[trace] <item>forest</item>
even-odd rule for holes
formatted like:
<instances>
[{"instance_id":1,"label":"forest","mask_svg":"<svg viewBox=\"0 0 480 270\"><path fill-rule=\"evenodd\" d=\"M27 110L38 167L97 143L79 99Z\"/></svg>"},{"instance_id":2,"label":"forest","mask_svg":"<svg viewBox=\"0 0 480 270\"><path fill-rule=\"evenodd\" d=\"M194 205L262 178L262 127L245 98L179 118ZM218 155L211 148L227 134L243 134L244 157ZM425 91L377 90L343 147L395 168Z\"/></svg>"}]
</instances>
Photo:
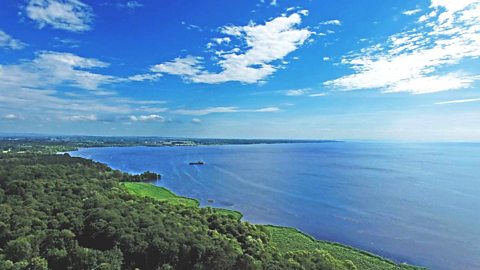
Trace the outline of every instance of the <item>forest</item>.
<instances>
[{"instance_id":1,"label":"forest","mask_svg":"<svg viewBox=\"0 0 480 270\"><path fill-rule=\"evenodd\" d=\"M138 196L127 191L122 183L142 181L144 177L130 175L110 168L106 165L89 160L71 157L67 154L56 154L21 152L0 153L0 269L10 270L25 269L39 270L50 269L200 269L325 269L332 270L371 269L363 267L359 268L355 264L362 266L362 259L358 263L346 258L340 258L319 246L303 250L281 247L275 244L271 228L242 221L234 215L227 215L215 209L171 203L153 198ZM406 269L411 267L387 262L388 269ZM148 173L142 176L152 176Z\"/></svg>"}]
</instances>

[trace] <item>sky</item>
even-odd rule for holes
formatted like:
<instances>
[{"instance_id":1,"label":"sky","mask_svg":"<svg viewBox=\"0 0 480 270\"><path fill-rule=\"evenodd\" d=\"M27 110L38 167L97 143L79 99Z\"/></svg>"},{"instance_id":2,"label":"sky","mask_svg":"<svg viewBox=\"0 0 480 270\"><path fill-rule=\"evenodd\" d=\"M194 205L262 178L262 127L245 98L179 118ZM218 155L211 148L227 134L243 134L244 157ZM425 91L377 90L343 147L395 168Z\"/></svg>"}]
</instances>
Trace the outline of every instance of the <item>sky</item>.
<instances>
[{"instance_id":1,"label":"sky","mask_svg":"<svg viewBox=\"0 0 480 270\"><path fill-rule=\"evenodd\" d=\"M340 0L336 1L318 0L241 0L236 1L124 0L2 0L0 7L0 133L38 133L42 134L246 138L442 141L480 141L480 0Z\"/></svg>"}]
</instances>

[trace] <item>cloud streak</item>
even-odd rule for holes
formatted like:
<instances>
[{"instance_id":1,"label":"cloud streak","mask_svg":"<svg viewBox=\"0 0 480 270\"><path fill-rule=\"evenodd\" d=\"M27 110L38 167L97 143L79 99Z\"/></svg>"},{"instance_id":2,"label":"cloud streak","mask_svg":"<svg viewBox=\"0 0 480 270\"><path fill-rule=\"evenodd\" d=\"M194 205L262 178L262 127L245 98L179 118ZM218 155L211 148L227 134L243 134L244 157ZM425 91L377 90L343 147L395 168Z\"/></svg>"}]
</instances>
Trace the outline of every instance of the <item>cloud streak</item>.
<instances>
[{"instance_id":1,"label":"cloud streak","mask_svg":"<svg viewBox=\"0 0 480 270\"><path fill-rule=\"evenodd\" d=\"M202 120L201 122L201 119L197 118L192 118L191 121L191 123L196 124L201 124Z\"/></svg>"},{"instance_id":2,"label":"cloud streak","mask_svg":"<svg viewBox=\"0 0 480 270\"><path fill-rule=\"evenodd\" d=\"M292 89L285 91L285 95L288 96L302 96L310 92L312 90L309 88L304 88L302 89Z\"/></svg>"},{"instance_id":3,"label":"cloud streak","mask_svg":"<svg viewBox=\"0 0 480 270\"><path fill-rule=\"evenodd\" d=\"M401 13L405 15L407 16L411 16L419 13L423 10L419 9L414 9L410 10L406 10Z\"/></svg>"},{"instance_id":4,"label":"cloud streak","mask_svg":"<svg viewBox=\"0 0 480 270\"><path fill-rule=\"evenodd\" d=\"M281 110L277 107L268 107L256 109L241 109L237 107L210 107L202 109L180 109L173 111L174 113L182 115L199 116L200 116L217 113L242 113L240 112L247 113L258 113L277 112Z\"/></svg>"},{"instance_id":5,"label":"cloud streak","mask_svg":"<svg viewBox=\"0 0 480 270\"><path fill-rule=\"evenodd\" d=\"M19 50L24 48L26 45L26 44L17 39L16 39L12 37L6 33L4 31L0 30L0 47L3 48L15 50Z\"/></svg>"},{"instance_id":6,"label":"cloud streak","mask_svg":"<svg viewBox=\"0 0 480 270\"><path fill-rule=\"evenodd\" d=\"M330 20L318 23L320 24L318 25L335 25L340 26L342 24L340 20L338 20L334 19L336 20Z\"/></svg>"},{"instance_id":7,"label":"cloud streak","mask_svg":"<svg viewBox=\"0 0 480 270\"><path fill-rule=\"evenodd\" d=\"M480 102L480 98L473 98L471 99L454 100L449 101L439 102L435 103L435 105L453 104L462 103L479 102Z\"/></svg>"},{"instance_id":8,"label":"cloud streak","mask_svg":"<svg viewBox=\"0 0 480 270\"><path fill-rule=\"evenodd\" d=\"M133 9L139 8L144 6L143 4L137 1L128 1L124 3L117 3L116 6L118 8L124 9L122 8L128 9L135 10Z\"/></svg>"},{"instance_id":9,"label":"cloud streak","mask_svg":"<svg viewBox=\"0 0 480 270\"><path fill-rule=\"evenodd\" d=\"M96 121L98 120L96 115L92 114L87 114L89 115L79 115L63 116L59 117L63 120L68 121Z\"/></svg>"},{"instance_id":10,"label":"cloud streak","mask_svg":"<svg viewBox=\"0 0 480 270\"><path fill-rule=\"evenodd\" d=\"M280 91L286 96L297 97L302 96L317 97L324 96L327 94L325 93L312 93L312 89L310 88L304 88L300 89L292 89L284 91Z\"/></svg>"},{"instance_id":11,"label":"cloud streak","mask_svg":"<svg viewBox=\"0 0 480 270\"><path fill-rule=\"evenodd\" d=\"M135 116L133 115L129 116L129 120L136 122L143 122L152 121L165 122L165 118L159 115L155 114L151 114L149 115L145 115Z\"/></svg>"},{"instance_id":12,"label":"cloud streak","mask_svg":"<svg viewBox=\"0 0 480 270\"><path fill-rule=\"evenodd\" d=\"M3 116L3 119L8 120L16 120L21 118L17 115L13 114L7 114Z\"/></svg>"},{"instance_id":13,"label":"cloud streak","mask_svg":"<svg viewBox=\"0 0 480 270\"><path fill-rule=\"evenodd\" d=\"M89 71L91 69L108 67L108 64L99 60L92 58L85 58L73 54L48 51L44 51L37 54L36 58L30 61L24 61L19 64L5 65L0 65L0 87L23 88L36 88L49 87L64 84L89 90L98 90L99 86L114 82L114 77Z\"/></svg>"},{"instance_id":14,"label":"cloud streak","mask_svg":"<svg viewBox=\"0 0 480 270\"><path fill-rule=\"evenodd\" d=\"M107 85L118 83L131 82L154 81L161 77L161 74L141 74L129 76L125 78L99 73L95 71L98 69L109 67L109 63L93 58L87 58L69 53L50 51L42 51L36 53L36 57L31 60L24 60L17 64L0 65L0 87L21 88L54 88L60 86L68 86L86 90L95 90L97 94L105 94L101 87Z\"/></svg>"}]
</instances>

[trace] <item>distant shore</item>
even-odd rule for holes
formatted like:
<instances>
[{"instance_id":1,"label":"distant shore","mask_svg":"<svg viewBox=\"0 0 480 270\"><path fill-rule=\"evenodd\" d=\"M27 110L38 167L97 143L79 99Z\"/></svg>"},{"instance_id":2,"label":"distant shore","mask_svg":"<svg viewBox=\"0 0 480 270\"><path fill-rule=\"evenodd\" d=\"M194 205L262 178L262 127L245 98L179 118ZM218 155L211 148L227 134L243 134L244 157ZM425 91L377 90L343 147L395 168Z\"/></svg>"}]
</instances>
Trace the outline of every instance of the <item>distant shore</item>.
<instances>
[{"instance_id":1,"label":"distant shore","mask_svg":"<svg viewBox=\"0 0 480 270\"><path fill-rule=\"evenodd\" d=\"M56 154L57 153L66 153L77 150L81 148L106 147L133 147L137 146L154 147L202 146L225 145L242 145L265 144L321 143L343 142L335 140L311 140L273 139L225 139L203 138L186 138L156 137L152 136L134 137L127 136L119 137L89 136L59 136L37 135L16 135L0 134L0 152L5 153L11 152L16 153L31 152Z\"/></svg>"}]
</instances>

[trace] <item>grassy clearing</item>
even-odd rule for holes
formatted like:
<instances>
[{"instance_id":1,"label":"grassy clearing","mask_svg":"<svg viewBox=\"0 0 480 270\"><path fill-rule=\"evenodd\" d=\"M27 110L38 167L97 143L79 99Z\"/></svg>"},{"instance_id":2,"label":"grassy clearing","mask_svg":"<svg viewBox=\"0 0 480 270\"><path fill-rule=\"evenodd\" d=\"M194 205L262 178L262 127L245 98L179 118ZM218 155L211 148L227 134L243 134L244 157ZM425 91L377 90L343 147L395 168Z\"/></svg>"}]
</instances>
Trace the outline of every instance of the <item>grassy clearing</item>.
<instances>
[{"instance_id":1,"label":"grassy clearing","mask_svg":"<svg viewBox=\"0 0 480 270\"><path fill-rule=\"evenodd\" d=\"M396 264L391 261L373 254L351 247L336 243L324 241L317 241L312 237L294 228L282 227L267 225L265 227L271 236L271 244L281 252L285 253L289 251L298 250L307 250L322 249L327 251L337 259L350 260L356 265L358 269L379 270L414 270L425 269L405 264Z\"/></svg>"},{"instance_id":2,"label":"grassy clearing","mask_svg":"<svg viewBox=\"0 0 480 270\"><path fill-rule=\"evenodd\" d=\"M178 196L169 190L162 187L155 186L151 184L138 182L125 182L121 184L126 188L127 191L131 193L139 196L152 198L161 201L167 201L170 203L177 205L183 205L193 207L198 207L199 203L197 200L189 198Z\"/></svg>"},{"instance_id":3,"label":"grassy clearing","mask_svg":"<svg viewBox=\"0 0 480 270\"><path fill-rule=\"evenodd\" d=\"M136 182L124 182L122 184L128 192L139 196L152 198L161 201L166 201L173 204L177 205L181 204L187 206L198 207L199 203L197 200L185 197L179 196L167 189L150 184L146 183ZM242 213L232 210L217 208L211 208L219 214L229 216L239 220L243 217Z\"/></svg>"}]
</instances>

